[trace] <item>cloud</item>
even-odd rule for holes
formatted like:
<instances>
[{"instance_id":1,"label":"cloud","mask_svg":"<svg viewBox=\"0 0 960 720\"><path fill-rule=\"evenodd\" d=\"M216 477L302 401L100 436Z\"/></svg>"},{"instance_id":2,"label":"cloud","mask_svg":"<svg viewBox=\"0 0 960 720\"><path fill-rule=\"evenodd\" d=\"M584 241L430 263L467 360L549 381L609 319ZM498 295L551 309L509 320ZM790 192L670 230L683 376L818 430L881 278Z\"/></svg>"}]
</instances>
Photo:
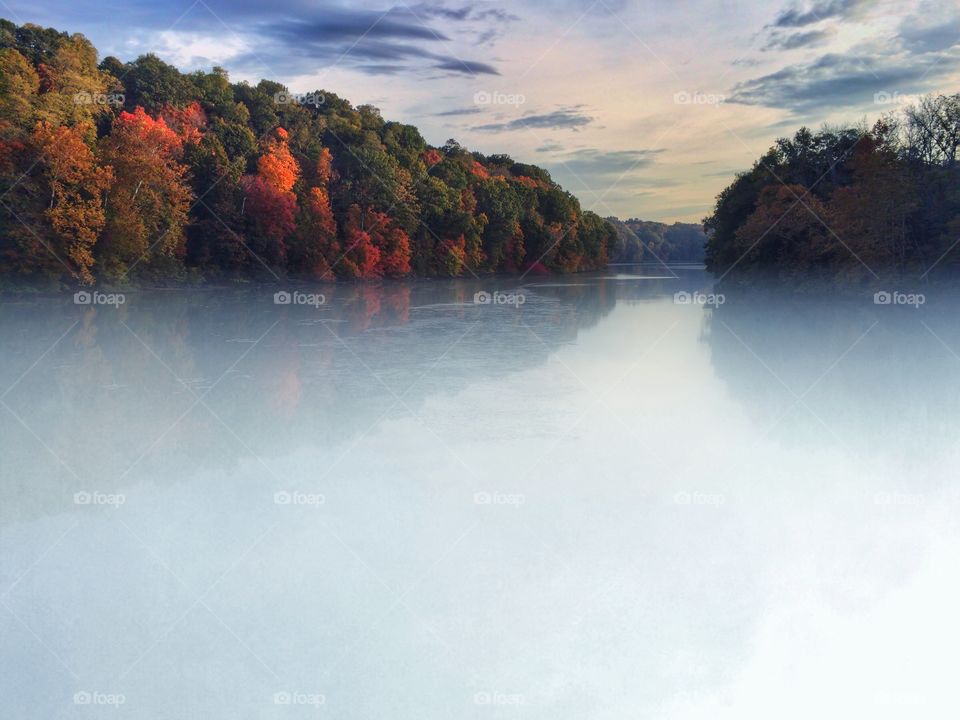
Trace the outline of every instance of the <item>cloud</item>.
<instances>
[{"instance_id":1,"label":"cloud","mask_svg":"<svg viewBox=\"0 0 960 720\"><path fill-rule=\"evenodd\" d=\"M471 6L465 6L461 8L448 8L441 5L421 4L410 8L414 12L439 17L451 21L463 21L469 16L472 10Z\"/></svg>"},{"instance_id":2,"label":"cloud","mask_svg":"<svg viewBox=\"0 0 960 720\"><path fill-rule=\"evenodd\" d=\"M448 35L429 25L414 10L393 8L386 12L331 7L292 19L262 21L248 27L255 28L258 41L256 53L249 53L261 65L270 64L292 72L303 69L303 59L350 66L369 74L395 74L399 71L392 63L406 63L400 69L410 72L420 69L437 69L471 76L500 74L491 64L461 57L441 50L451 40ZM435 15L441 10L434 8L431 14Z\"/></svg>"},{"instance_id":3,"label":"cloud","mask_svg":"<svg viewBox=\"0 0 960 720\"><path fill-rule=\"evenodd\" d=\"M744 171L744 168L737 168L733 169L726 169L702 174L702 177L728 177L731 181L735 178L737 174Z\"/></svg>"},{"instance_id":4,"label":"cloud","mask_svg":"<svg viewBox=\"0 0 960 720\"><path fill-rule=\"evenodd\" d=\"M588 175L592 177L616 175L648 167L654 162L655 156L663 152L663 149L627 150L606 151L594 148L584 148L566 154L557 159L568 169L581 176Z\"/></svg>"},{"instance_id":5,"label":"cloud","mask_svg":"<svg viewBox=\"0 0 960 720\"><path fill-rule=\"evenodd\" d=\"M802 8L797 6L781 12L771 25L780 28L794 28L803 27L833 18L847 18L856 14L867 4L867 0L815 0L812 4L808 4Z\"/></svg>"},{"instance_id":6,"label":"cloud","mask_svg":"<svg viewBox=\"0 0 960 720\"><path fill-rule=\"evenodd\" d=\"M774 50L790 50L805 47L812 47L823 44L833 36L833 31L829 30L813 30L809 31L790 34L778 33L779 32L772 33L766 44L762 49L763 51Z\"/></svg>"},{"instance_id":7,"label":"cloud","mask_svg":"<svg viewBox=\"0 0 960 720\"><path fill-rule=\"evenodd\" d=\"M534 149L539 153L554 152L563 150L563 146L559 144L555 143L548 142Z\"/></svg>"},{"instance_id":8,"label":"cloud","mask_svg":"<svg viewBox=\"0 0 960 720\"><path fill-rule=\"evenodd\" d=\"M468 115L479 114L483 112L483 109L479 107L470 107L466 108L461 108L448 110L435 113L433 115L437 117L452 117Z\"/></svg>"},{"instance_id":9,"label":"cloud","mask_svg":"<svg viewBox=\"0 0 960 720\"><path fill-rule=\"evenodd\" d=\"M432 67L452 72L473 75L487 74L494 75L500 75L499 71L491 65L482 62L468 61L453 58L438 62Z\"/></svg>"},{"instance_id":10,"label":"cloud","mask_svg":"<svg viewBox=\"0 0 960 720\"><path fill-rule=\"evenodd\" d=\"M493 20L504 23L518 21L519 17L503 9L494 8L479 10L471 6L465 6L458 8L449 8L443 5L424 3L413 6L408 6L413 13L421 15L429 15L452 21L481 20Z\"/></svg>"},{"instance_id":11,"label":"cloud","mask_svg":"<svg viewBox=\"0 0 960 720\"><path fill-rule=\"evenodd\" d=\"M954 7L952 17L943 12L937 12L937 6L924 5L920 8L930 12L924 12L905 18L900 26L899 37L904 46L911 52L920 54L940 51L948 49L960 43L960 12Z\"/></svg>"},{"instance_id":12,"label":"cloud","mask_svg":"<svg viewBox=\"0 0 960 720\"><path fill-rule=\"evenodd\" d=\"M613 206L634 206L641 197L649 195L659 189L677 186L678 181L660 176L651 176L646 174L664 149L616 150L605 150L591 147L574 150L542 162L554 178L566 188L578 193L585 207L591 207L598 212L609 214Z\"/></svg>"},{"instance_id":13,"label":"cloud","mask_svg":"<svg viewBox=\"0 0 960 720\"><path fill-rule=\"evenodd\" d=\"M366 74L395 75L401 72L436 78L451 73L473 76L499 73L487 58L471 58L452 37L454 33L486 37L490 43L513 15L480 9L474 6L450 7L433 2L416 5L395 4L386 11L367 9L334 0L205 0L175 13L152 0L129 0L124 4L125 16L112 24L101 0L72 0L68 2L49 2L56 7L56 25L61 29L86 31L105 52L132 59L131 53L156 51L159 36L177 53L177 38L183 45L198 36L230 40L241 47L227 58L218 57L218 61L236 70L271 76L278 80L333 66L355 69ZM98 29L88 30L90 22L98 22ZM97 37L104 26L109 37Z\"/></svg>"},{"instance_id":14,"label":"cloud","mask_svg":"<svg viewBox=\"0 0 960 720\"><path fill-rule=\"evenodd\" d=\"M578 106L569 108L563 108L549 113L528 115L508 121L492 123L476 126L472 129L481 132L498 132L528 129L577 129L590 123L595 119L585 114Z\"/></svg>"},{"instance_id":15,"label":"cloud","mask_svg":"<svg viewBox=\"0 0 960 720\"><path fill-rule=\"evenodd\" d=\"M878 54L872 57L855 51L847 54L826 54L812 62L791 65L773 73L739 83L732 90L726 102L788 109L798 114L828 111L838 108L861 107L873 102L875 93L884 92L907 94L922 92L935 85L937 78L952 73L958 58L945 53L920 55L898 54Z\"/></svg>"}]
</instances>

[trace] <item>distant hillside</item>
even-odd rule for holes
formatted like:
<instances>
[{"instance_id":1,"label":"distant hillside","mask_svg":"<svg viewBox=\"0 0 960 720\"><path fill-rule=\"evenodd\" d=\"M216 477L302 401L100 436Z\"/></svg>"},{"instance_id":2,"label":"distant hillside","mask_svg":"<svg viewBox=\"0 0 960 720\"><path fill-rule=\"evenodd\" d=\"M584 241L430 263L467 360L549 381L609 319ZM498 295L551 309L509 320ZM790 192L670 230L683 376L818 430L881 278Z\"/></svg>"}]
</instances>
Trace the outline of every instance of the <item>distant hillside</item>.
<instances>
[{"instance_id":1,"label":"distant hillside","mask_svg":"<svg viewBox=\"0 0 960 720\"><path fill-rule=\"evenodd\" d=\"M646 221L635 218L622 221L614 217L605 218L615 228L617 239L609 252L611 262L678 262L700 263L704 262L706 237L702 225L687 223L675 223L671 225L653 221Z\"/></svg>"},{"instance_id":2,"label":"distant hillside","mask_svg":"<svg viewBox=\"0 0 960 720\"><path fill-rule=\"evenodd\" d=\"M126 63L110 56L98 62L97 51L84 36L0 20L0 185L5 191L0 209L0 276L35 283L158 280L247 276L278 279L289 276L311 279L400 277L405 275L456 276L498 272L570 272L604 267L615 235L612 227L554 182L546 170L499 154L484 156L450 140L438 148L427 143L415 126L385 120L374 106L353 104L323 89L296 95L277 82L234 83L222 68L185 73L150 54Z\"/></svg>"}]
</instances>

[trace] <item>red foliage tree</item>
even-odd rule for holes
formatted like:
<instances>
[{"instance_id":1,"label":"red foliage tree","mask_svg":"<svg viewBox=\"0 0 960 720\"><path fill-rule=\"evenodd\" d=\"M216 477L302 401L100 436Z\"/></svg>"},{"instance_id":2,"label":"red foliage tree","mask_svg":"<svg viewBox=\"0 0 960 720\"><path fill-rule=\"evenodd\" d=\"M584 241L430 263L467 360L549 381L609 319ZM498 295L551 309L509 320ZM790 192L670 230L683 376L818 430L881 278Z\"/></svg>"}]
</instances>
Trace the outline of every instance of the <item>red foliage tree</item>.
<instances>
[{"instance_id":1,"label":"red foliage tree","mask_svg":"<svg viewBox=\"0 0 960 720\"><path fill-rule=\"evenodd\" d=\"M370 234L363 229L363 216L359 206L355 204L349 208L344 224L344 242L345 248L344 255L338 267L346 277L367 278L378 277L376 271L380 261L380 251L374 244Z\"/></svg>"},{"instance_id":2,"label":"red foliage tree","mask_svg":"<svg viewBox=\"0 0 960 720\"><path fill-rule=\"evenodd\" d=\"M287 236L294 231L297 207L296 197L291 193L282 193L260 176L246 176L243 180L243 186L246 193L245 208L256 221L264 236L278 243L282 243Z\"/></svg>"},{"instance_id":3,"label":"red foliage tree","mask_svg":"<svg viewBox=\"0 0 960 720\"><path fill-rule=\"evenodd\" d=\"M207 123L207 116L198 102L194 101L181 109L170 105L165 105L160 112L160 116L168 126L180 137L182 142L199 142L202 136L202 131Z\"/></svg>"},{"instance_id":4,"label":"red foliage tree","mask_svg":"<svg viewBox=\"0 0 960 720\"><path fill-rule=\"evenodd\" d=\"M288 133L282 128L277 128L273 136L266 139L263 145L263 153L258 160L257 174L242 178L242 186L246 194L245 205L259 232L261 242L255 244L268 262L285 263L287 256L287 240L296 229L296 220L298 209L296 195L291 191L300 175L299 165L291 153L287 141Z\"/></svg>"},{"instance_id":5,"label":"red foliage tree","mask_svg":"<svg viewBox=\"0 0 960 720\"><path fill-rule=\"evenodd\" d=\"M410 242L407 233L393 223L390 217L383 213L372 211L368 212L369 231L373 244L379 251L379 260L374 270L374 277L397 277L409 274L411 268L410 264L411 254Z\"/></svg>"}]
</instances>

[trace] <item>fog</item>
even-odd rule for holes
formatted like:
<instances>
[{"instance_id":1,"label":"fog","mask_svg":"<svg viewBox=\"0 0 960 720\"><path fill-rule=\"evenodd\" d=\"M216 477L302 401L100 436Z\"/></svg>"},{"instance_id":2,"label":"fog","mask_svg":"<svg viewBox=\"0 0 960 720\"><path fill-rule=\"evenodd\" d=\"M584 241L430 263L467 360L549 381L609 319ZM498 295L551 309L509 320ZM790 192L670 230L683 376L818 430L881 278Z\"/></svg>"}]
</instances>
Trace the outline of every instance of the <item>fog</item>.
<instances>
[{"instance_id":1,"label":"fog","mask_svg":"<svg viewBox=\"0 0 960 720\"><path fill-rule=\"evenodd\" d=\"M875 304L872 295L787 297L782 290L720 288L699 268L620 268L615 271L528 281L421 281L305 288L288 304L275 303L276 288L130 291L119 304L75 304L72 296L6 300L0 306L0 694L11 718L227 718L368 717L688 718L945 717L954 704L950 652L960 639L960 534L957 527L960 402L960 328L955 321L956 295L930 290L921 306Z\"/></svg>"}]
</instances>

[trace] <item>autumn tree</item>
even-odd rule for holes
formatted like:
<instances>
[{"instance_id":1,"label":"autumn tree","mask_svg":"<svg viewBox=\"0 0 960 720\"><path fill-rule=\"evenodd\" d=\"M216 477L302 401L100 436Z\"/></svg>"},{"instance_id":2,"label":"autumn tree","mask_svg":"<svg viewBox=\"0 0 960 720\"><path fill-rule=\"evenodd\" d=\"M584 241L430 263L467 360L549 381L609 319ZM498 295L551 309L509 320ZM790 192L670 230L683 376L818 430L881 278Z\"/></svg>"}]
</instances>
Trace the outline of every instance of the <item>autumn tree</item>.
<instances>
[{"instance_id":1,"label":"autumn tree","mask_svg":"<svg viewBox=\"0 0 960 720\"><path fill-rule=\"evenodd\" d=\"M338 264L338 270L344 277L353 278L372 278L377 277L376 271L380 263L380 250L374 243L370 233L364 229L363 214L359 206L355 204L351 206L344 221L343 232L343 255Z\"/></svg>"},{"instance_id":2,"label":"autumn tree","mask_svg":"<svg viewBox=\"0 0 960 720\"><path fill-rule=\"evenodd\" d=\"M419 274L453 276L479 272L526 272L542 256L543 270L579 270L603 265L609 228L590 216L541 169L502 154L485 156L450 140L441 147L430 147L415 126L385 120L373 105L356 106L328 91L316 90L308 102L293 98L283 84L268 80L232 83L223 68L186 73L150 54L126 63L109 56L98 65L96 49L81 35L0 20L0 213L0 260L6 273L57 279L66 267L81 280L125 277L135 268L156 278L181 276L185 265L198 276L217 277L269 268L314 278L345 277L374 278ZM829 161L843 134L806 134L777 147L774 162L809 175ZM939 237L957 215L948 196L950 176L927 185L923 202L944 207L928 234Z\"/></svg>"},{"instance_id":3,"label":"autumn tree","mask_svg":"<svg viewBox=\"0 0 960 720\"><path fill-rule=\"evenodd\" d=\"M863 262L870 266L904 269L912 241L909 226L910 217L917 207L916 196L907 168L899 162L895 149L889 144L888 129L883 123L878 123L872 134L859 143L847 165L853 179L850 184L837 189L832 196L830 206L833 222L832 228L851 250L849 264Z\"/></svg>"},{"instance_id":4,"label":"autumn tree","mask_svg":"<svg viewBox=\"0 0 960 720\"><path fill-rule=\"evenodd\" d=\"M122 112L115 122L112 133L100 143L103 163L113 167L113 183L108 193L106 230L97 246L97 259L109 276L124 277L134 266L172 271L184 251L184 231L192 196L187 180L187 168L179 162L182 156L182 139L160 119L155 119L139 107L132 113Z\"/></svg>"},{"instance_id":5,"label":"autumn tree","mask_svg":"<svg viewBox=\"0 0 960 720\"><path fill-rule=\"evenodd\" d=\"M332 156L328 149L323 148L309 178L309 185L301 202L301 209L296 232L291 244L289 255L291 269L298 274L313 278L332 279L340 251L340 245L337 238L337 226L330 201L329 186L332 176Z\"/></svg>"},{"instance_id":6,"label":"autumn tree","mask_svg":"<svg viewBox=\"0 0 960 720\"><path fill-rule=\"evenodd\" d=\"M297 199L292 190L300 174L299 165L290 151L287 132L282 128L278 128L263 142L262 151L257 163L257 173L243 178L243 187L246 195L245 210L254 226L251 235L253 249L263 261L279 266L285 264L287 257L287 241L296 229Z\"/></svg>"},{"instance_id":7,"label":"autumn tree","mask_svg":"<svg viewBox=\"0 0 960 720\"><path fill-rule=\"evenodd\" d=\"M36 71L26 58L15 48L2 48L0 52L0 136L7 142L14 140L17 135L24 136L34 127L40 84L40 79Z\"/></svg>"},{"instance_id":8,"label":"autumn tree","mask_svg":"<svg viewBox=\"0 0 960 720\"><path fill-rule=\"evenodd\" d=\"M165 104L160 112L160 116L171 130L175 132L180 138L182 143L199 143L203 130L207 123L207 116L198 102L194 101L181 108Z\"/></svg>"},{"instance_id":9,"label":"autumn tree","mask_svg":"<svg viewBox=\"0 0 960 720\"><path fill-rule=\"evenodd\" d=\"M82 282L93 283L94 246L106 223L104 207L104 194L110 186L113 177L112 168L98 166L94 154L85 141L89 128L79 125L70 128L62 126L55 128L44 122L39 122L33 136L33 144L39 154L43 180L49 198L45 215L51 231L51 244L70 265Z\"/></svg>"},{"instance_id":10,"label":"autumn tree","mask_svg":"<svg viewBox=\"0 0 960 720\"><path fill-rule=\"evenodd\" d=\"M743 268L771 269L782 277L804 273L827 265L836 252L843 252L830 236L827 221L829 214L828 208L814 196L809 195L803 187L797 185L771 186L762 190L755 210L736 234L736 248Z\"/></svg>"}]
</instances>

